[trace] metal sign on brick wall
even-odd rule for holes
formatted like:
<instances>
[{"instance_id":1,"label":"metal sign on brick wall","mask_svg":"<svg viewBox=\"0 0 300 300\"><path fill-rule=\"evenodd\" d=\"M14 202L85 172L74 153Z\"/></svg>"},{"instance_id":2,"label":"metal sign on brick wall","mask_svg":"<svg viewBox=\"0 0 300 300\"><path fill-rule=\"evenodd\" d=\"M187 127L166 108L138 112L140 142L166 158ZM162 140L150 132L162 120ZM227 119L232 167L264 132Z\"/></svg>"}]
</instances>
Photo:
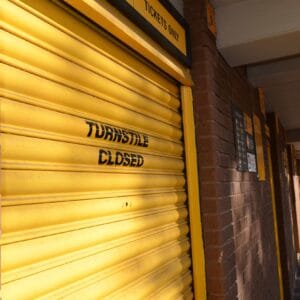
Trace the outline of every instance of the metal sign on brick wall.
<instances>
[{"instance_id":1,"label":"metal sign on brick wall","mask_svg":"<svg viewBox=\"0 0 300 300\"><path fill-rule=\"evenodd\" d=\"M256 156L255 145L253 130L253 125L252 118L246 113L244 113L244 117L246 136L246 147L247 153L248 171L251 172L257 172Z\"/></svg>"},{"instance_id":2,"label":"metal sign on brick wall","mask_svg":"<svg viewBox=\"0 0 300 300\"><path fill-rule=\"evenodd\" d=\"M240 171L257 172L254 137L253 136L253 123L251 118L248 114L244 113L238 108L234 106L232 112L233 110L233 121L235 138L235 142L237 153L237 169Z\"/></svg>"}]
</instances>

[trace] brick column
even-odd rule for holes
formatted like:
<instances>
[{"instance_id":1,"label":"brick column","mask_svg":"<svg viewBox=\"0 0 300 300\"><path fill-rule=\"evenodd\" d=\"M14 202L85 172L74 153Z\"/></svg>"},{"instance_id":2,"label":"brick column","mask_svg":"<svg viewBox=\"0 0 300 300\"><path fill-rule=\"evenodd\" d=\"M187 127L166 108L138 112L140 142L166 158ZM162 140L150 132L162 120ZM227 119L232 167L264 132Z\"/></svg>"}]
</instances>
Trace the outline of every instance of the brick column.
<instances>
[{"instance_id":1,"label":"brick column","mask_svg":"<svg viewBox=\"0 0 300 300\"><path fill-rule=\"evenodd\" d=\"M207 29L205 0L184 0L184 6L185 18L190 26L192 50L192 75L194 83L193 91L197 146L202 220L205 250L207 293L209 300L226 299L230 300L237 299L256 300L279 299L276 256L273 227L272 206L269 181L259 182L255 173L241 172L236 171L236 160L231 109L233 103L237 105L251 116L254 111L262 118L259 109L257 91L248 83L245 68L230 68L218 52L214 35Z\"/></svg>"}]
</instances>

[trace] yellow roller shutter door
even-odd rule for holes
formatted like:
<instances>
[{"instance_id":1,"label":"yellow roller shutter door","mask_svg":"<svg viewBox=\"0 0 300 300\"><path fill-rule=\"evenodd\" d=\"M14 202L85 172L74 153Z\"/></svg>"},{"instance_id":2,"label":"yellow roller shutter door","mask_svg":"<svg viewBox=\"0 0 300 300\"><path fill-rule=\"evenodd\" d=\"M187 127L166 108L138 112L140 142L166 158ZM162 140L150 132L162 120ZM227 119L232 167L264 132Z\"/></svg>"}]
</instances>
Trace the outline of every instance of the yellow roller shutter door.
<instances>
[{"instance_id":1,"label":"yellow roller shutter door","mask_svg":"<svg viewBox=\"0 0 300 300\"><path fill-rule=\"evenodd\" d=\"M1 265L2 296L4 300L33 299L163 299L192 298L192 282L187 200L185 185L182 124L180 109L180 92L177 84L148 65L104 33L72 12L51 1L14 1L2 0L3 25L3 45L1 73L5 74L1 80L1 146L2 174L1 179L2 213Z\"/></svg>"}]
</instances>

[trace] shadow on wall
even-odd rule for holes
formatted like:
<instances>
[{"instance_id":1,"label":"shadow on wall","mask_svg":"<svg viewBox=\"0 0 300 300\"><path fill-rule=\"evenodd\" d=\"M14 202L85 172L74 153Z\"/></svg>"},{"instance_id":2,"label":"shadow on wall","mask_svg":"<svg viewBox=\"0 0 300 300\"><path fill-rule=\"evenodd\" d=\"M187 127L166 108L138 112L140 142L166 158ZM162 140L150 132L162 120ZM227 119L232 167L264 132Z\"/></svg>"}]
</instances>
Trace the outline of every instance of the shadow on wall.
<instances>
[{"instance_id":1,"label":"shadow on wall","mask_svg":"<svg viewBox=\"0 0 300 300\"><path fill-rule=\"evenodd\" d=\"M241 173L237 176L241 179L233 183L233 185L240 185L240 193L236 193L232 198L232 212L234 236L234 240L236 252L236 269L237 283L239 299L244 299L253 300L254 298L263 299L279 299L279 290L274 285L266 284L268 281L278 282L278 277L276 259L276 251L274 235L271 195L269 181L257 182L256 173Z\"/></svg>"}]
</instances>

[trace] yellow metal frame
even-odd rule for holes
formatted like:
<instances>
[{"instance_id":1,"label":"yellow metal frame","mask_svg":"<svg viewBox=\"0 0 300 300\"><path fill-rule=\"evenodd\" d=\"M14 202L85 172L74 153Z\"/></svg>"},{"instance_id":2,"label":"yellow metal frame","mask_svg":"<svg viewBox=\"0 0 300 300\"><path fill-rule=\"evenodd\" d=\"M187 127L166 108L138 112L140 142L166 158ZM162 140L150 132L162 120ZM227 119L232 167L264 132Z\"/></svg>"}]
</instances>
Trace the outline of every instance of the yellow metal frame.
<instances>
[{"instance_id":1,"label":"yellow metal frame","mask_svg":"<svg viewBox=\"0 0 300 300\"><path fill-rule=\"evenodd\" d=\"M191 234L193 275L194 293L195 299L201 300L206 298L205 266L202 233L202 227L201 223L198 181L197 156L196 151L195 132L193 112L193 101L191 88L186 86L181 86L182 111L183 117L184 137L185 151L186 167L187 183L189 203L190 228Z\"/></svg>"},{"instance_id":2,"label":"yellow metal frame","mask_svg":"<svg viewBox=\"0 0 300 300\"><path fill-rule=\"evenodd\" d=\"M273 173L272 162L270 146L269 142L267 142L267 150L269 169L269 179L271 191L272 202L272 206L274 225L274 235L276 247L277 264L278 278L279 280L280 298L282 300L284 299L283 288L282 270L281 266L280 253L279 241L278 234L278 225L276 209L275 197L275 193L273 177Z\"/></svg>"},{"instance_id":3,"label":"yellow metal frame","mask_svg":"<svg viewBox=\"0 0 300 300\"><path fill-rule=\"evenodd\" d=\"M86 0L63 0L67 3L95 22L100 26L108 31L125 44L139 53L154 64L181 83L188 86L192 86L192 79L189 70L172 57L162 48L149 37L141 30L124 16L115 8L106 1Z\"/></svg>"},{"instance_id":4,"label":"yellow metal frame","mask_svg":"<svg viewBox=\"0 0 300 300\"><path fill-rule=\"evenodd\" d=\"M189 215L191 235L192 260L193 272L194 297L198 300L202 300L206 299L206 284L205 279L204 256L200 211L197 163L194 120L193 113L193 104L191 88L192 82L191 76L189 70L173 58L155 42L132 23L106 1L84 0L63 0L82 13L130 47L139 53L173 78L182 84L181 90L182 108L186 165L187 185L189 200Z\"/></svg>"}]
</instances>

